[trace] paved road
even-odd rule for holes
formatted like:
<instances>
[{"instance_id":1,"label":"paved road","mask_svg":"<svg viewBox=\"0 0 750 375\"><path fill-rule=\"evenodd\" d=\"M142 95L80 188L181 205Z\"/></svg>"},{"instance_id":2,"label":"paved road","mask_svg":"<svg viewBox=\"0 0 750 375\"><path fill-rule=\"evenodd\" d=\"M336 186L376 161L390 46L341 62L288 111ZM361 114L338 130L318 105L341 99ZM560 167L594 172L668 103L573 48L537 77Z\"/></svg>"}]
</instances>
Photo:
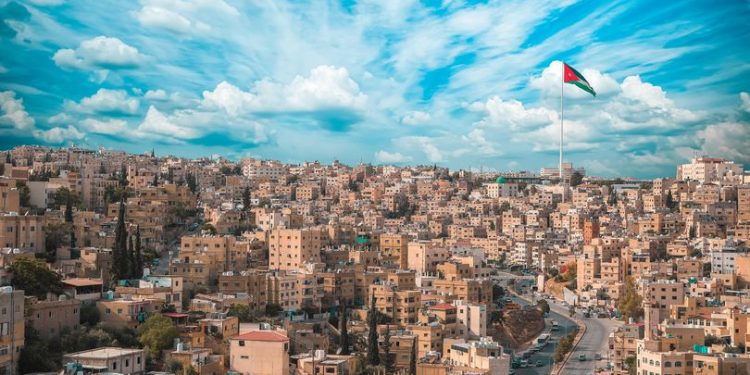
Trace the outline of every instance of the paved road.
<instances>
[{"instance_id":1,"label":"paved road","mask_svg":"<svg viewBox=\"0 0 750 375\"><path fill-rule=\"evenodd\" d=\"M586 327L586 331L561 373L565 375L588 375L593 373L596 369L606 367L608 352L608 337L616 328L622 325L622 322L606 318L602 319L596 318L583 318L581 314L577 313L576 317L581 319ZM566 313L568 308L558 302L551 304L551 306L554 311ZM602 358L601 360L594 360L596 352L600 354ZM586 357L586 361L580 361L579 357L582 353Z\"/></svg>"},{"instance_id":2,"label":"paved road","mask_svg":"<svg viewBox=\"0 0 750 375\"><path fill-rule=\"evenodd\" d=\"M608 338L611 332L624 323L610 319L584 318L580 313L576 313L576 317L580 319L586 327L586 331L561 373L565 375L590 375L598 368L603 368L607 365L608 347ZM554 344L549 345L542 351L530 357L530 364L534 364L540 359L545 366L515 370L517 375L535 375L548 374L550 370L549 364L553 355L555 347L561 337L574 330L577 325L569 317L569 307L559 301L548 299L552 311L550 317L560 324L561 330L553 334ZM517 280L514 289L518 291L526 291L530 290L529 280ZM596 352L602 356L603 360L594 360ZM504 279L511 275L505 272L500 272ZM585 355L586 361L578 360L581 354ZM526 304L523 300L513 298L519 303ZM523 353L516 353L517 357ZM525 295L530 298L530 295Z\"/></svg>"}]
</instances>

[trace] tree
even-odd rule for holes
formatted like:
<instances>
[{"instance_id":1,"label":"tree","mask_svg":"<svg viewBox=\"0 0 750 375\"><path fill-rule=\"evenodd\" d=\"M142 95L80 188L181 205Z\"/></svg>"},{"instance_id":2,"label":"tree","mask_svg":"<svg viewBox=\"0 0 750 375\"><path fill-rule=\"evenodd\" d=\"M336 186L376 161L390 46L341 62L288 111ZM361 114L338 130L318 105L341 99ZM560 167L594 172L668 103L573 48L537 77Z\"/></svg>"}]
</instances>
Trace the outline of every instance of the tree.
<instances>
[{"instance_id":1,"label":"tree","mask_svg":"<svg viewBox=\"0 0 750 375\"><path fill-rule=\"evenodd\" d=\"M24 255L18 257L11 265L9 269L12 275L11 285L15 288L24 290L26 296L35 296L40 299L45 299L48 292L58 294L62 293L62 288L61 275L49 269L46 262L40 259L30 256Z\"/></svg>"},{"instance_id":2,"label":"tree","mask_svg":"<svg viewBox=\"0 0 750 375\"><path fill-rule=\"evenodd\" d=\"M627 278L625 286L625 291L623 295L619 300L617 304L617 308L622 314L624 320L627 321L631 318L637 321L643 317L642 298L638 293L634 282L632 278Z\"/></svg>"},{"instance_id":3,"label":"tree","mask_svg":"<svg viewBox=\"0 0 750 375\"><path fill-rule=\"evenodd\" d=\"M380 362L378 346L377 317L377 312L375 304L375 297L373 296L371 300L371 304L370 308L368 312L368 330L369 328L368 336L367 359L367 363L372 366L378 366Z\"/></svg>"},{"instance_id":4,"label":"tree","mask_svg":"<svg viewBox=\"0 0 750 375\"><path fill-rule=\"evenodd\" d=\"M173 344L174 339L178 336L178 331L170 319L162 315L157 314L150 317L138 328L138 339L141 344L148 346L149 352L152 358L159 359L163 350L170 348Z\"/></svg>"},{"instance_id":5,"label":"tree","mask_svg":"<svg viewBox=\"0 0 750 375\"><path fill-rule=\"evenodd\" d=\"M134 246L133 236L129 235L128 238L127 259L128 257L128 270L129 278L137 277L138 272L137 271L137 263Z\"/></svg>"},{"instance_id":6,"label":"tree","mask_svg":"<svg viewBox=\"0 0 750 375\"><path fill-rule=\"evenodd\" d=\"M537 308L544 314L548 314L550 311L550 307L548 302L544 299L541 299L537 301Z\"/></svg>"},{"instance_id":7,"label":"tree","mask_svg":"<svg viewBox=\"0 0 750 375\"><path fill-rule=\"evenodd\" d=\"M185 179L186 179L186 183L191 191L192 193L196 193L197 189L197 184L195 176L191 173L187 173Z\"/></svg>"},{"instance_id":8,"label":"tree","mask_svg":"<svg viewBox=\"0 0 750 375\"><path fill-rule=\"evenodd\" d=\"M50 355L47 344L39 335L37 331L32 327L28 325L25 327L24 344L18 360L18 372L23 374L30 373L47 372L59 370L58 364L54 362L54 357Z\"/></svg>"},{"instance_id":9,"label":"tree","mask_svg":"<svg viewBox=\"0 0 750 375\"><path fill-rule=\"evenodd\" d=\"M570 179L570 186L577 186L581 184L583 180L583 174L578 171L574 171L571 176Z\"/></svg>"},{"instance_id":10,"label":"tree","mask_svg":"<svg viewBox=\"0 0 750 375\"><path fill-rule=\"evenodd\" d=\"M272 303L266 304L265 315L271 317L275 317L279 315L283 310L282 306Z\"/></svg>"},{"instance_id":11,"label":"tree","mask_svg":"<svg viewBox=\"0 0 750 375\"><path fill-rule=\"evenodd\" d=\"M723 343L722 340L715 336L711 334L709 334L704 337L704 345L709 347L716 344L720 344Z\"/></svg>"},{"instance_id":12,"label":"tree","mask_svg":"<svg viewBox=\"0 0 750 375\"><path fill-rule=\"evenodd\" d=\"M339 336L339 346L341 349L340 355L346 355L350 354L349 346L350 346L348 331L347 318L348 320L346 307L342 304L339 308L340 313L339 318L338 327L340 335Z\"/></svg>"},{"instance_id":13,"label":"tree","mask_svg":"<svg viewBox=\"0 0 750 375\"><path fill-rule=\"evenodd\" d=\"M416 372L417 356L418 356L417 351L417 338L415 337L412 344L410 359L409 368L409 374L412 375L416 375L417 371Z\"/></svg>"},{"instance_id":14,"label":"tree","mask_svg":"<svg viewBox=\"0 0 750 375\"><path fill-rule=\"evenodd\" d=\"M119 176L119 183L120 187L124 188L128 185L127 176L128 178L126 167L124 164L122 164Z\"/></svg>"},{"instance_id":15,"label":"tree","mask_svg":"<svg viewBox=\"0 0 750 375\"><path fill-rule=\"evenodd\" d=\"M25 207L29 207L30 205L30 191L28 187L25 183L19 182L17 186L17 187L19 191L19 196L20 206Z\"/></svg>"},{"instance_id":16,"label":"tree","mask_svg":"<svg viewBox=\"0 0 750 375\"><path fill-rule=\"evenodd\" d=\"M234 316L238 318L241 323L247 323L255 321L255 315L250 309L248 305L240 304L232 304L228 311L228 316Z\"/></svg>"},{"instance_id":17,"label":"tree","mask_svg":"<svg viewBox=\"0 0 750 375\"><path fill-rule=\"evenodd\" d=\"M140 278L143 274L144 263L141 242L140 227L138 226L136 227L135 244L136 270L136 276Z\"/></svg>"},{"instance_id":18,"label":"tree","mask_svg":"<svg viewBox=\"0 0 750 375\"><path fill-rule=\"evenodd\" d=\"M575 307L571 305L569 308L569 316L572 317L574 316L576 312Z\"/></svg>"},{"instance_id":19,"label":"tree","mask_svg":"<svg viewBox=\"0 0 750 375\"><path fill-rule=\"evenodd\" d=\"M385 369L385 374L391 374L395 372L395 365L393 356L391 355L391 351L390 344L391 346L390 338L391 340L390 328L391 327L387 326L383 342L383 357L382 362Z\"/></svg>"},{"instance_id":20,"label":"tree","mask_svg":"<svg viewBox=\"0 0 750 375\"><path fill-rule=\"evenodd\" d=\"M250 191L248 187L245 187L243 191L243 198L242 196L243 202L243 207L245 211L249 210L249 209L251 205L251 198Z\"/></svg>"},{"instance_id":21,"label":"tree","mask_svg":"<svg viewBox=\"0 0 750 375\"><path fill-rule=\"evenodd\" d=\"M90 303L86 303L81 305L80 310L80 323L92 327L98 324L100 320L100 314L98 309L95 304Z\"/></svg>"},{"instance_id":22,"label":"tree","mask_svg":"<svg viewBox=\"0 0 750 375\"><path fill-rule=\"evenodd\" d=\"M112 273L114 280L124 279L128 277L127 239L127 232L125 226L125 209L124 197L121 197L118 215L118 221L115 230L115 238L112 253Z\"/></svg>"},{"instance_id":23,"label":"tree","mask_svg":"<svg viewBox=\"0 0 750 375\"><path fill-rule=\"evenodd\" d=\"M668 191L666 199L666 206L671 210L672 210L676 207L676 203L674 200L671 190L669 191Z\"/></svg>"},{"instance_id":24,"label":"tree","mask_svg":"<svg viewBox=\"0 0 750 375\"><path fill-rule=\"evenodd\" d=\"M68 194L67 197L66 202L66 206L65 210L64 215L65 222L70 223L74 222L73 221L72 202L71 194Z\"/></svg>"},{"instance_id":25,"label":"tree","mask_svg":"<svg viewBox=\"0 0 750 375\"><path fill-rule=\"evenodd\" d=\"M635 356L629 356L624 361L628 371L628 375L636 375L637 373L637 360Z\"/></svg>"}]
</instances>

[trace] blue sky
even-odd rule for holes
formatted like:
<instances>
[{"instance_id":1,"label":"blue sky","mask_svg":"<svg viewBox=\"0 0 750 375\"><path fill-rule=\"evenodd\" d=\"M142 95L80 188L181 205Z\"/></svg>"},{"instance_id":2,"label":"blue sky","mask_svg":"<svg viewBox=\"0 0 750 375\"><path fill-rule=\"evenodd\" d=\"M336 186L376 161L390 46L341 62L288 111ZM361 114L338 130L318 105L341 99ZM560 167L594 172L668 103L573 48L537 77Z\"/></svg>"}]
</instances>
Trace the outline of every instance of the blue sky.
<instances>
[{"instance_id":1,"label":"blue sky","mask_svg":"<svg viewBox=\"0 0 750 375\"><path fill-rule=\"evenodd\" d=\"M540 167L556 165L559 122L560 59L583 72L599 95L594 99L573 86L565 86L566 159L587 168L590 174L647 177L674 175L674 166L698 154L722 156L750 165L750 1L681 1L655 6L653 1L412 1L406 0L290 1L154 0L126 1L0 0L0 149L25 144L104 146L138 153L155 148L158 154L188 156L220 155L234 159L249 156L296 162L307 160L409 164L437 164L457 168L537 171Z\"/></svg>"}]
</instances>

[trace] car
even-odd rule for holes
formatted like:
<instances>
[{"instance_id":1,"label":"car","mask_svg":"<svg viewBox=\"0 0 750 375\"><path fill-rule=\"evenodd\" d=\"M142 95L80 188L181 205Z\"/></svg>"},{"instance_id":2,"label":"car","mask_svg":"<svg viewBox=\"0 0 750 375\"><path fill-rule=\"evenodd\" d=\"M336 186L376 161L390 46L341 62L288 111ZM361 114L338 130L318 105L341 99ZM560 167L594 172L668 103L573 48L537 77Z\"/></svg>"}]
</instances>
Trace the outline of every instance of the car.
<instances>
[{"instance_id":1,"label":"car","mask_svg":"<svg viewBox=\"0 0 750 375\"><path fill-rule=\"evenodd\" d=\"M601 360L602 358L601 354L599 353L595 353L594 357L596 361L597 360Z\"/></svg>"},{"instance_id":2,"label":"car","mask_svg":"<svg viewBox=\"0 0 750 375\"><path fill-rule=\"evenodd\" d=\"M578 358L580 362L581 361L586 361L586 355L584 354L580 354Z\"/></svg>"},{"instance_id":3,"label":"car","mask_svg":"<svg viewBox=\"0 0 750 375\"><path fill-rule=\"evenodd\" d=\"M527 360L521 360L520 362L520 366L521 368L525 368L529 366L529 364Z\"/></svg>"},{"instance_id":4,"label":"car","mask_svg":"<svg viewBox=\"0 0 750 375\"><path fill-rule=\"evenodd\" d=\"M543 364L541 360L537 360L536 363L536 367L542 367L543 365Z\"/></svg>"}]
</instances>

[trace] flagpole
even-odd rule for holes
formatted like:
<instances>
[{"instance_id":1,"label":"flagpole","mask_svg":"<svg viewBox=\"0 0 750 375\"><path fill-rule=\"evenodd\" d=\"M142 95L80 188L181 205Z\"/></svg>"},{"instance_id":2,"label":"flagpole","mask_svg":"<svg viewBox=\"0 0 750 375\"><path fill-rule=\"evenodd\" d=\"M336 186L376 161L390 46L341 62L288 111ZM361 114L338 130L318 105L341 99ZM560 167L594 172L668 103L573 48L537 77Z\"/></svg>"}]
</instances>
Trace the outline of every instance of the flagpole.
<instances>
[{"instance_id":1,"label":"flagpole","mask_svg":"<svg viewBox=\"0 0 750 375\"><path fill-rule=\"evenodd\" d=\"M560 115L560 128L559 161L559 173L560 183L562 187L562 201L564 204L565 200L564 182L563 173L563 114L564 116L563 107L563 97L564 75L565 69L564 62L561 61L561 76Z\"/></svg>"}]
</instances>

